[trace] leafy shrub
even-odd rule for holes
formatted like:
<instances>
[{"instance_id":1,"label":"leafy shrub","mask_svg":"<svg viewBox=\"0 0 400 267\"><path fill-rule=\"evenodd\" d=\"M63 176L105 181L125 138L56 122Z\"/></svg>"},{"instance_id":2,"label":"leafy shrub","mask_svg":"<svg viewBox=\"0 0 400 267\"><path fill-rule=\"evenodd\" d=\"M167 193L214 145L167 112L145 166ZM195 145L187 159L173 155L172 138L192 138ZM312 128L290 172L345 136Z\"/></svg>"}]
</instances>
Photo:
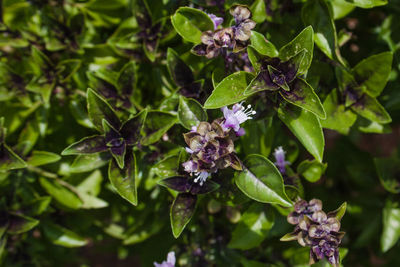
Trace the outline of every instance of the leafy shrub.
<instances>
[{"instance_id":1,"label":"leafy shrub","mask_svg":"<svg viewBox=\"0 0 400 267\"><path fill-rule=\"evenodd\" d=\"M1 8L0 33L0 264L7 266L92 266L110 266L116 264L135 266L304 266L310 264L318 266L385 266L399 266L397 254L400 236L398 124L399 116L399 31L400 2L383 0L170 0L3 0Z\"/></svg>"}]
</instances>

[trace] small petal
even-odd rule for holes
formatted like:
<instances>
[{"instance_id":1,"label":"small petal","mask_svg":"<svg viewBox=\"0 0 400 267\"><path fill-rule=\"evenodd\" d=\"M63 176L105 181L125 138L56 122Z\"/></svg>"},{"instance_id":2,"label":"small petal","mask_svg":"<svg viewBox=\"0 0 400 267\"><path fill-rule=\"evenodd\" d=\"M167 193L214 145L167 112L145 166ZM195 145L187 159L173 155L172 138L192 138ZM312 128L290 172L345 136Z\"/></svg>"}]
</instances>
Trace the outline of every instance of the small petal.
<instances>
[{"instance_id":1,"label":"small petal","mask_svg":"<svg viewBox=\"0 0 400 267\"><path fill-rule=\"evenodd\" d=\"M175 257L175 252L171 251L173 252L169 252L167 256L167 262L173 265L175 265L176 260Z\"/></svg>"},{"instance_id":2,"label":"small petal","mask_svg":"<svg viewBox=\"0 0 400 267\"><path fill-rule=\"evenodd\" d=\"M203 44L208 45L212 45L214 44L213 33L212 31L205 31L207 32L203 32L201 36L201 40Z\"/></svg>"},{"instance_id":3,"label":"small petal","mask_svg":"<svg viewBox=\"0 0 400 267\"><path fill-rule=\"evenodd\" d=\"M213 22L214 24L214 30L216 30L220 24L221 25L223 23L224 19L213 14L207 14Z\"/></svg>"},{"instance_id":4,"label":"small petal","mask_svg":"<svg viewBox=\"0 0 400 267\"><path fill-rule=\"evenodd\" d=\"M238 24L243 21L250 18L251 16L251 11L246 6L238 5L230 9L230 14L234 17L236 24Z\"/></svg>"},{"instance_id":5,"label":"small petal","mask_svg":"<svg viewBox=\"0 0 400 267\"><path fill-rule=\"evenodd\" d=\"M244 133L246 133L244 128L239 128L239 129L236 133L237 136L242 136L246 134Z\"/></svg>"},{"instance_id":6,"label":"small petal","mask_svg":"<svg viewBox=\"0 0 400 267\"><path fill-rule=\"evenodd\" d=\"M183 166L185 171L189 173L195 172L197 169L197 164L195 163L191 160L188 161L183 163L182 162L182 166Z\"/></svg>"},{"instance_id":7,"label":"small petal","mask_svg":"<svg viewBox=\"0 0 400 267\"><path fill-rule=\"evenodd\" d=\"M219 30L215 31L213 36L214 42L217 47L227 47L225 48L233 47L234 39L234 30L231 28L226 28Z\"/></svg>"}]
</instances>

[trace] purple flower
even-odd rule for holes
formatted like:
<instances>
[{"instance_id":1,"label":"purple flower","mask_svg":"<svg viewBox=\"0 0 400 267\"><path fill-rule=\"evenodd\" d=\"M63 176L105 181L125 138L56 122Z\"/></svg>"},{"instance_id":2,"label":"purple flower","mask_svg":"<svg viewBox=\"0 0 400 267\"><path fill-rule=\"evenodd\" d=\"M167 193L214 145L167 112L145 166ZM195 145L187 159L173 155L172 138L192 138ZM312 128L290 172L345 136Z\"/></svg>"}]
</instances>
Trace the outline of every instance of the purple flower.
<instances>
[{"instance_id":1,"label":"purple flower","mask_svg":"<svg viewBox=\"0 0 400 267\"><path fill-rule=\"evenodd\" d=\"M188 173L193 179L195 183L199 183L201 187L212 173L216 173L220 169L224 169L228 167L231 167L237 170L242 170L242 166L240 161L234 152L234 146L233 137L230 131L228 131L221 125L224 119L220 118L211 123L205 122L201 122L189 132L184 135L185 141L187 145L185 149L190 155L190 159L182 164L184 171Z\"/></svg>"},{"instance_id":2,"label":"purple flower","mask_svg":"<svg viewBox=\"0 0 400 267\"><path fill-rule=\"evenodd\" d=\"M221 25L223 23L224 19L213 14L207 14L213 22L214 24L214 30L216 30L220 24Z\"/></svg>"},{"instance_id":3,"label":"purple flower","mask_svg":"<svg viewBox=\"0 0 400 267\"><path fill-rule=\"evenodd\" d=\"M164 261L161 263L154 262L154 266L157 267L175 267L175 261L176 263L175 254L172 250L172 252L169 252L167 256L167 261Z\"/></svg>"},{"instance_id":4,"label":"purple flower","mask_svg":"<svg viewBox=\"0 0 400 267\"><path fill-rule=\"evenodd\" d=\"M194 161L190 160L188 161L187 161L183 163L182 162L182 166L183 166L185 171L189 173L196 172L197 168L197 165ZM187 150L190 148L186 148ZM193 152L194 151L190 152L193 153Z\"/></svg>"},{"instance_id":5,"label":"purple flower","mask_svg":"<svg viewBox=\"0 0 400 267\"><path fill-rule=\"evenodd\" d=\"M224 107L221 109L224 115L225 120L224 121L222 125L225 130L232 129L236 132L237 136L241 136L245 134L245 130L239 126L241 124L248 120L254 118L251 116L257 113L252 109L251 110L251 105L248 105L247 108L244 108L241 103L236 103L238 104L233 105L231 110L230 108Z\"/></svg>"},{"instance_id":6,"label":"purple flower","mask_svg":"<svg viewBox=\"0 0 400 267\"><path fill-rule=\"evenodd\" d=\"M274 156L276 160L275 164L278 168L281 173L284 174L285 174L286 170L285 171L285 166L290 164L290 162L285 160L285 153L286 153L280 145L279 147L275 149L274 154Z\"/></svg>"}]
</instances>

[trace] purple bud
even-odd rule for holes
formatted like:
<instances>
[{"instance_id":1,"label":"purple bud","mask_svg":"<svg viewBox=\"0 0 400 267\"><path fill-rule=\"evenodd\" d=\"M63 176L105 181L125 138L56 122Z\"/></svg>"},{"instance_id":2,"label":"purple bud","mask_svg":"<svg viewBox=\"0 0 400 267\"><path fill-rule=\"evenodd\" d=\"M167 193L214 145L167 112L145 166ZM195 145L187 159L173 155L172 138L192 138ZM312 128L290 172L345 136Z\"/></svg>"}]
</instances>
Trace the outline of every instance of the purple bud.
<instances>
[{"instance_id":1,"label":"purple bud","mask_svg":"<svg viewBox=\"0 0 400 267\"><path fill-rule=\"evenodd\" d=\"M285 153L286 153L280 145L279 147L275 149L274 154L274 156L276 160L275 164L278 168L281 173L283 174L287 173L286 172L285 166L290 164L290 162L286 161L285 158Z\"/></svg>"},{"instance_id":2,"label":"purple bud","mask_svg":"<svg viewBox=\"0 0 400 267\"><path fill-rule=\"evenodd\" d=\"M236 132L237 136L242 136L246 134L244 133L246 133L244 128L238 128L240 129Z\"/></svg>"}]
</instances>

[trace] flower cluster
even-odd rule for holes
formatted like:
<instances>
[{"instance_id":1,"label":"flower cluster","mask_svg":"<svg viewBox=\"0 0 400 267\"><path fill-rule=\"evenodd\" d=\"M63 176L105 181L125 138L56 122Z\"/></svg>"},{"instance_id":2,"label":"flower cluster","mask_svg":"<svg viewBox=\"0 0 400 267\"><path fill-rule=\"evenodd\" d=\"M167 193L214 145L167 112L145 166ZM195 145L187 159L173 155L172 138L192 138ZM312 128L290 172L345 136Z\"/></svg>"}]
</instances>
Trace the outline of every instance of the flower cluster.
<instances>
[{"instance_id":1,"label":"flower cluster","mask_svg":"<svg viewBox=\"0 0 400 267\"><path fill-rule=\"evenodd\" d=\"M241 136L245 133L244 129L240 127L240 124L252 118L255 113L249 104L246 109L240 104L236 104L230 109L226 107L222 108L224 118L215 119L211 124L207 122L201 122L198 126L193 128L189 133L184 134L184 138L187 145L186 151L191 154L191 159L183 163L184 170L192 175L197 176L194 180L202 185L207 179L211 173L215 173L220 169L231 167L237 170L243 169L240 161L234 152L234 140L237 136Z\"/></svg>"},{"instance_id":2,"label":"flower cluster","mask_svg":"<svg viewBox=\"0 0 400 267\"><path fill-rule=\"evenodd\" d=\"M183 164L185 171L191 173L195 173L197 177L194 181L202 184L206 180L210 173L215 173L218 169L222 169L231 166L236 169L240 170L241 166L240 161L234 153L234 145L231 133L223 130L223 127L216 121L211 123L205 122L201 122L196 129L188 133L184 134L185 141L189 147L185 150L191 154L191 159Z\"/></svg>"},{"instance_id":3,"label":"flower cluster","mask_svg":"<svg viewBox=\"0 0 400 267\"><path fill-rule=\"evenodd\" d=\"M200 56L205 56L208 58L213 58L217 56L226 49L232 50L235 52L241 51L246 47L251 35L251 30L255 27L256 23L250 19L252 14L248 7L240 5L236 5L231 8L230 11L235 20L235 25L227 28L217 29L223 20L213 15L209 15L213 21L215 27L214 31L207 31L203 33L201 39L202 43L193 48L194 53Z\"/></svg>"},{"instance_id":4,"label":"flower cluster","mask_svg":"<svg viewBox=\"0 0 400 267\"><path fill-rule=\"evenodd\" d=\"M310 264L312 264L324 258L325 258L334 266L339 266L339 250L338 248L345 233L340 231L340 220L343 215L342 211L342 207L335 211L326 214L322 209L322 202L317 199L313 199L308 202L304 200L300 200L295 203L294 209L295 210L288 215L287 219L290 224L296 225L295 230L291 233L284 236L281 240L284 241L297 240L301 246L308 246L311 248L310 253Z\"/></svg>"}]
</instances>

